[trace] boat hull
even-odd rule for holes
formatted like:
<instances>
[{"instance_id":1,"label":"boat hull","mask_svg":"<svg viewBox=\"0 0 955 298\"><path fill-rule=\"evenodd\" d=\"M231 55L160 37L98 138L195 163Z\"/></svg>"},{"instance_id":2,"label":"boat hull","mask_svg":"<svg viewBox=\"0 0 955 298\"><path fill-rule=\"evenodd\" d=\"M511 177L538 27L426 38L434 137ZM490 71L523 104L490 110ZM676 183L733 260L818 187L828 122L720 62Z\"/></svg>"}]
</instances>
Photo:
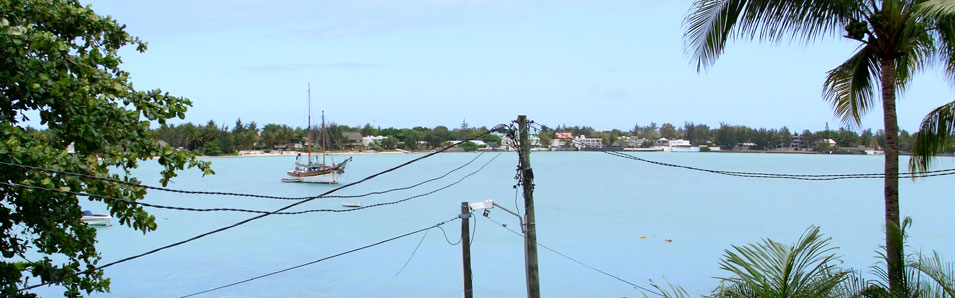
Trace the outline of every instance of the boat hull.
<instances>
[{"instance_id":1,"label":"boat hull","mask_svg":"<svg viewBox=\"0 0 955 298\"><path fill-rule=\"evenodd\" d=\"M345 170L345 166L351 161L351 157L349 157L336 166L328 167L323 164L298 164L299 167L294 170L287 171L288 177L282 179L281 182L292 183L312 183L335 184L339 184L339 179Z\"/></svg>"},{"instance_id":2,"label":"boat hull","mask_svg":"<svg viewBox=\"0 0 955 298\"><path fill-rule=\"evenodd\" d=\"M290 172L290 177L283 178L281 182L298 183L315 183L334 184L338 184L341 174L335 171L326 174L312 175L292 175Z\"/></svg>"},{"instance_id":3,"label":"boat hull","mask_svg":"<svg viewBox=\"0 0 955 298\"><path fill-rule=\"evenodd\" d=\"M111 226L111 216L107 215L93 215L91 216L83 216L82 221L92 226Z\"/></svg>"}]
</instances>

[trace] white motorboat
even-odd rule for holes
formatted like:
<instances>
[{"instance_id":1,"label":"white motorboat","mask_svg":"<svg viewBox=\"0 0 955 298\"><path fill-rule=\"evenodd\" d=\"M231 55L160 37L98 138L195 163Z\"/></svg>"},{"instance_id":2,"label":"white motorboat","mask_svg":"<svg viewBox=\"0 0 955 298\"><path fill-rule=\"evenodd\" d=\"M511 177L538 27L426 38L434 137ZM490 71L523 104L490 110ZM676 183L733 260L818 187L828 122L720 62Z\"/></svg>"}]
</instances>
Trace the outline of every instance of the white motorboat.
<instances>
[{"instance_id":1,"label":"white motorboat","mask_svg":"<svg viewBox=\"0 0 955 298\"><path fill-rule=\"evenodd\" d=\"M93 214L90 210L85 210L83 213L82 221L92 226L111 226L111 216L107 214Z\"/></svg>"}]
</instances>

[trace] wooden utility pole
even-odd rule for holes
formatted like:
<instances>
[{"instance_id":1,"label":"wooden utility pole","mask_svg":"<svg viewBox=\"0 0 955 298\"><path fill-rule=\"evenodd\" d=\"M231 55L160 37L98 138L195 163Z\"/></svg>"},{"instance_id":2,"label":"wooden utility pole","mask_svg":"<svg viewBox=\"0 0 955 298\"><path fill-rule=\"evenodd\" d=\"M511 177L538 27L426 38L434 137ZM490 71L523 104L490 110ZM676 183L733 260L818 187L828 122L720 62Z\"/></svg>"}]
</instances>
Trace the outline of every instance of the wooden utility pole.
<instances>
[{"instance_id":1,"label":"wooden utility pole","mask_svg":"<svg viewBox=\"0 0 955 298\"><path fill-rule=\"evenodd\" d=\"M472 281L472 274L470 256L470 241L469 228L470 208L468 202L461 202L461 213L459 216L462 222L462 228L461 232L462 238L462 254L463 264L464 286L464 298L473 298Z\"/></svg>"},{"instance_id":2,"label":"wooden utility pole","mask_svg":"<svg viewBox=\"0 0 955 298\"><path fill-rule=\"evenodd\" d=\"M534 176L530 163L530 145L528 139L528 126L526 115L518 115L520 166L524 200L525 204L525 255L527 288L528 298L540 298L536 228L534 211L533 192L534 185L533 180Z\"/></svg>"}]
</instances>

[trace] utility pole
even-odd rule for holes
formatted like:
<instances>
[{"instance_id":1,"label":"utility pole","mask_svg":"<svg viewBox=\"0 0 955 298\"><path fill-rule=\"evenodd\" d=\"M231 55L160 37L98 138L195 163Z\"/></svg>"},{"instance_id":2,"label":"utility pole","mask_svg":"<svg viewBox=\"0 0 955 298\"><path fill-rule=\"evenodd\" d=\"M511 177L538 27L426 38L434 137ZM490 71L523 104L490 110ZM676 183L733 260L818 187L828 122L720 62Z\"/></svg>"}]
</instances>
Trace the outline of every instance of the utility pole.
<instances>
[{"instance_id":1,"label":"utility pole","mask_svg":"<svg viewBox=\"0 0 955 298\"><path fill-rule=\"evenodd\" d=\"M461 232L462 238L462 254L463 264L464 286L464 298L473 298L472 279L472 274L470 256L470 241L469 228L470 208L468 202L461 202L461 213L459 216L462 220L462 228Z\"/></svg>"},{"instance_id":2,"label":"utility pole","mask_svg":"<svg viewBox=\"0 0 955 298\"><path fill-rule=\"evenodd\" d=\"M538 262L536 229L533 198L534 178L533 171L530 164L530 145L528 139L528 126L526 115L519 115L517 120L519 132L519 148L521 177L522 181L525 206L525 255L527 288L528 298L540 298L540 293L538 266Z\"/></svg>"}]
</instances>

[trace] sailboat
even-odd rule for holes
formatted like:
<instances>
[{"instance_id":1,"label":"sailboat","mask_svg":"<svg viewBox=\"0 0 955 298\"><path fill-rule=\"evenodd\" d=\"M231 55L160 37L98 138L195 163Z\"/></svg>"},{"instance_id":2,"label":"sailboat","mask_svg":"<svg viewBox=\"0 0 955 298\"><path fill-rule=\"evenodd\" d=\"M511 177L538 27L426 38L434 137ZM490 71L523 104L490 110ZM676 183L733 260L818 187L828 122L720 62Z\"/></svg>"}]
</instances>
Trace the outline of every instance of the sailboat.
<instances>
[{"instance_id":1,"label":"sailboat","mask_svg":"<svg viewBox=\"0 0 955 298\"><path fill-rule=\"evenodd\" d=\"M307 160L304 164L300 162L301 153L296 158L295 169L287 171L288 177L283 178L282 182L324 183L329 184L337 184L341 175L344 174L345 167L352 158L350 157L340 163L336 164L333 158L330 158L331 164L326 164L326 152L324 110L322 113L321 148L322 148L320 163L316 154L314 161L311 149L311 135L310 131L311 125L311 110L310 83L308 89L308 126L306 130L307 139L306 143L307 153Z\"/></svg>"}]
</instances>

